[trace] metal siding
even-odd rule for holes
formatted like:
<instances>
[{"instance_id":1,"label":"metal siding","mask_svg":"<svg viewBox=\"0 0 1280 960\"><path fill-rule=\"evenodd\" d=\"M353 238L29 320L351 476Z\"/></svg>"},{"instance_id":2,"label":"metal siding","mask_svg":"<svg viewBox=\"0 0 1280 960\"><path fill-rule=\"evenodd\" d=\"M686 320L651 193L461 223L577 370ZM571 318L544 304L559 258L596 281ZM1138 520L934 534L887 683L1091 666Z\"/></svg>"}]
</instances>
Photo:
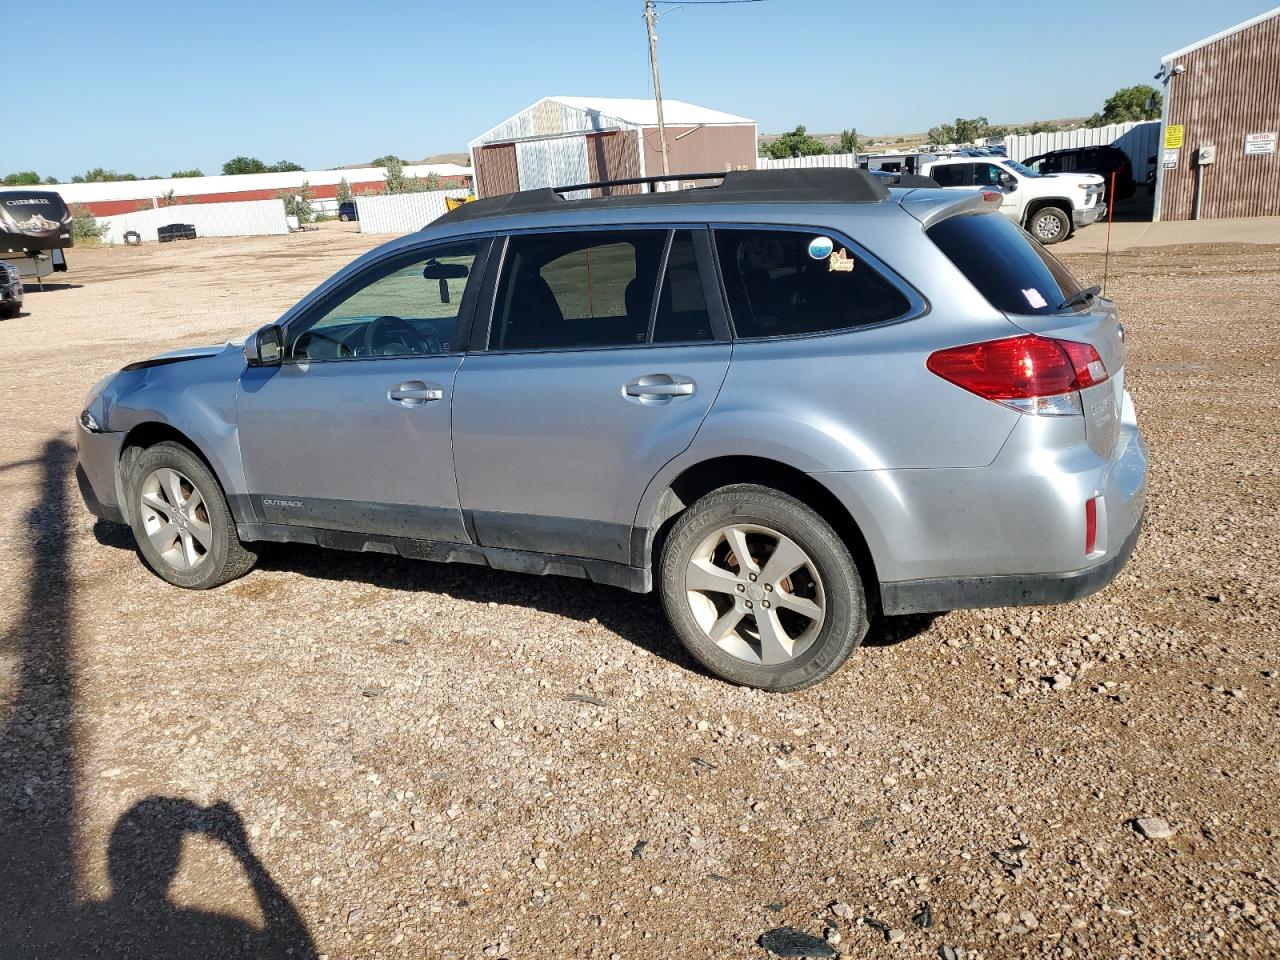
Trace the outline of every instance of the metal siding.
<instances>
[{"instance_id":1,"label":"metal siding","mask_svg":"<svg viewBox=\"0 0 1280 960\"><path fill-rule=\"evenodd\" d=\"M585 136L559 137L543 140L520 141L515 144L520 186L524 190L545 187L554 187L586 182L589 178L586 142ZM579 199L584 193L580 191L575 194L565 194L567 199Z\"/></svg>"},{"instance_id":2,"label":"metal siding","mask_svg":"<svg viewBox=\"0 0 1280 960\"><path fill-rule=\"evenodd\" d=\"M752 169L756 167L757 143L754 125L667 126L667 139L671 173L719 172L734 169ZM660 142L657 135L657 128L645 128L646 141L654 151L654 169L660 169Z\"/></svg>"},{"instance_id":3,"label":"metal siding","mask_svg":"<svg viewBox=\"0 0 1280 960\"><path fill-rule=\"evenodd\" d=\"M756 162L759 169L830 168L857 168L857 156L853 154L825 154L801 157L776 159L762 156L757 158Z\"/></svg>"},{"instance_id":4,"label":"metal siding","mask_svg":"<svg viewBox=\"0 0 1280 960\"><path fill-rule=\"evenodd\" d=\"M588 164L588 179L593 182L609 180L638 178L642 176L639 161L639 147L637 135L631 131L616 131L607 133L593 134L586 136L586 149ZM639 184L601 189L593 192L597 195L621 195L642 193L643 189Z\"/></svg>"},{"instance_id":5,"label":"metal siding","mask_svg":"<svg viewBox=\"0 0 1280 960\"><path fill-rule=\"evenodd\" d=\"M520 189L516 149L513 144L500 144L477 149L475 159L477 197L490 197L514 192Z\"/></svg>"},{"instance_id":6,"label":"metal siding","mask_svg":"<svg viewBox=\"0 0 1280 960\"><path fill-rule=\"evenodd\" d=\"M447 209L445 202L446 197L466 197L470 191L460 190L436 191L363 197L356 198L357 210L361 232L369 234L405 234L419 230L445 213Z\"/></svg>"},{"instance_id":7,"label":"metal siding","mask_svg":"<svg viewBox=\"0 0 1280 960\"><path fill-rule=\"evenodd\" d=\"M1190 219L1193 210L1196 173L1194 161L1198 147L1204 143L1216 144L1216 161L1205 170L1201 217L1210 218L1280 215L1280 153L1250 156L1243 155L1244 138L1247 133L1280 131L1280 14L1235 33L1175 58L1167 65L1181 64L1186 71L1171 78L1165 89L1169 102L1167 123L1184 125L1184 141L1177 168L1162 171L1161 219L1170 220Z\"/></svg>"},{"instance_id":8,"label":"metal siding","mask_svg":"<svg viewBox=\"0 0 1280 960\"><path fill-rule=\"evenodd\" d=\"M144 242L157 242L157 228L172 223L193 224L199 237L225 236L283 235L289 233L282 200L269 200L197 204L179 204L97 219L99 224L107 228L103 240L111 244L122 243L124 233L130 230L137 231Z\"/></svg>"}]
</instances>

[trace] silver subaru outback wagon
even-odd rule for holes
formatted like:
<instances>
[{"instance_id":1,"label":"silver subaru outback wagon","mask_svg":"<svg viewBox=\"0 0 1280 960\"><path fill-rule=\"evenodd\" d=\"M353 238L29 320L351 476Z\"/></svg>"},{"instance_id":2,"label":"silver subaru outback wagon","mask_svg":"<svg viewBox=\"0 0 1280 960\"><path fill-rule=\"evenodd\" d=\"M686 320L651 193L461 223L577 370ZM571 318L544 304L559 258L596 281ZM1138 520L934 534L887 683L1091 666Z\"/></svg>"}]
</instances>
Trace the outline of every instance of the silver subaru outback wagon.
<instances>
[{"instance_id":1,"label":"silver subaru outback wagon","mask_svg":"<svg viewBox=\"0 0 1280 960\"><path fill-rule=\"evenodd\" d=\"M577 577L660 595L674 631L700 663L725 680L775 690L798 689L829 676L847 659L877 615L1069 601L1106 586L1130 557L1142 520L1148 456L1124 382L1125 347L1114 304L1097 296L977 192L893 187L859 170L728 172L713 187L610 197L534 190L471 203L358 259L242 344L180 351L129 365L93 388L77 425L80 485L90 511L131 526L146 564L181 588L213 588L249 571L259 541L294 542Z\"/></svg>"}]
</instances>

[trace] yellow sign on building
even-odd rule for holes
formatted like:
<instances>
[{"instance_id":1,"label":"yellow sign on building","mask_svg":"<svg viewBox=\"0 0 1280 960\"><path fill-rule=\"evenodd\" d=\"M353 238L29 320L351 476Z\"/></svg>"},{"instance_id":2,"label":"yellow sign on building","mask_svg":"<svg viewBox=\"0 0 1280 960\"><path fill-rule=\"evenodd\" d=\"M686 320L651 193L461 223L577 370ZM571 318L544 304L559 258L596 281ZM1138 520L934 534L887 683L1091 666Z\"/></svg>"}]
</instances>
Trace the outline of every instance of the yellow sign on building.
<instances>
[{"instance_id":1,"label":"yellow sign on building","mask_svg":"<svg viewBox=\"0 0 1280 960\"><path fill-rule=\"evenodd\" d=\"M1165 149L1179 149L1183 146L1184 136L1184 125L1180 124L1171 124L1166 127L1164 139L1164 145Z\"/></svg>"}]
</instances>

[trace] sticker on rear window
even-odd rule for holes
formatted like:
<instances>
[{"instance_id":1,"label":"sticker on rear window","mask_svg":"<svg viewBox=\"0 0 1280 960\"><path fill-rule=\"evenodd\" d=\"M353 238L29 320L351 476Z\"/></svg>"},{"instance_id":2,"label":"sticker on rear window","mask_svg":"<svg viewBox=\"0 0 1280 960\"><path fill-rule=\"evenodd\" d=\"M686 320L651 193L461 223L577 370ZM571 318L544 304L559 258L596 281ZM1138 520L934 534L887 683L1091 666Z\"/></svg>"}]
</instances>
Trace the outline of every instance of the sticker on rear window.
<instances>
[{"instance_id":1,"label":"sticker on rear window","mask_svg":"<svg viewBox=\"0 0 1280 960\"><path fill-rule=\"evenodd\" d=\"M810 257L816 260L822 260L830 256L834 248L834 243L831 238L824 236L819 236L812 239L808 246L808 253Z\"/></svg>"},{"instance_id":2,"label":"sticker on rear window","mask_svg":"<svg viewBox=\"0 0 1280 960\"><path fill-rule=\"evenodd\" d=\"M1047 301L1036 288L1027 288L1022 290L1023 294L1032 308L1041 309L1047 307Z\"/></svg>"},{"instance_id":3,"label":"sticker on rear window","mask_svg":"<svg viewBox=\"0 0 1280 960\"><path fill-rule=\"evenodd\" d=\"M850 256L844 248L842 248L828 259L828 265L829 271L836 272L850 272L854 269L855 263L854 259Z\"/></svg>"}]
</instances>

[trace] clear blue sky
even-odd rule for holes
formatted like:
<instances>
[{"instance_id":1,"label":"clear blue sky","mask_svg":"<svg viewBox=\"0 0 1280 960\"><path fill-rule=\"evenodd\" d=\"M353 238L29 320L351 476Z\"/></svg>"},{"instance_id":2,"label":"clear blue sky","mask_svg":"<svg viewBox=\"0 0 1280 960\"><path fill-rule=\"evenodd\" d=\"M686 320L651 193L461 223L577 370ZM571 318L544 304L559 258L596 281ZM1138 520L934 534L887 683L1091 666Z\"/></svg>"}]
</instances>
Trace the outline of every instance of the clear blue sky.
<instances>
[{"instance_id":1,"label":"clear blue sky","mask_svg":"<svg viewBox=\"0 0 1280 960\"><path fill-rule=\"evenodd\" d=\"M56 3L0 0L10 79L5 100L11 120L0 144L0 174L27 168L63 179L97 165L143 175L193 167L215 174L235 154L323 167L359 162L390 152L410 159L464 148L469 139L543 95L650 96L641 0L358 0L180 2L149 0L65 0ZM764 133L804 124L813 132L853 127L874 134L918 131L958 116L983 115L997 123L1091 114L1117 87L1150 81L1165 53L1262 12L1277 0L1087 0L986 4L925 0L904 4L847 0L768 0L730 5L689 5L665 15L658 30L664 94L757 118Z\"/></svg>"}]
</instances>

